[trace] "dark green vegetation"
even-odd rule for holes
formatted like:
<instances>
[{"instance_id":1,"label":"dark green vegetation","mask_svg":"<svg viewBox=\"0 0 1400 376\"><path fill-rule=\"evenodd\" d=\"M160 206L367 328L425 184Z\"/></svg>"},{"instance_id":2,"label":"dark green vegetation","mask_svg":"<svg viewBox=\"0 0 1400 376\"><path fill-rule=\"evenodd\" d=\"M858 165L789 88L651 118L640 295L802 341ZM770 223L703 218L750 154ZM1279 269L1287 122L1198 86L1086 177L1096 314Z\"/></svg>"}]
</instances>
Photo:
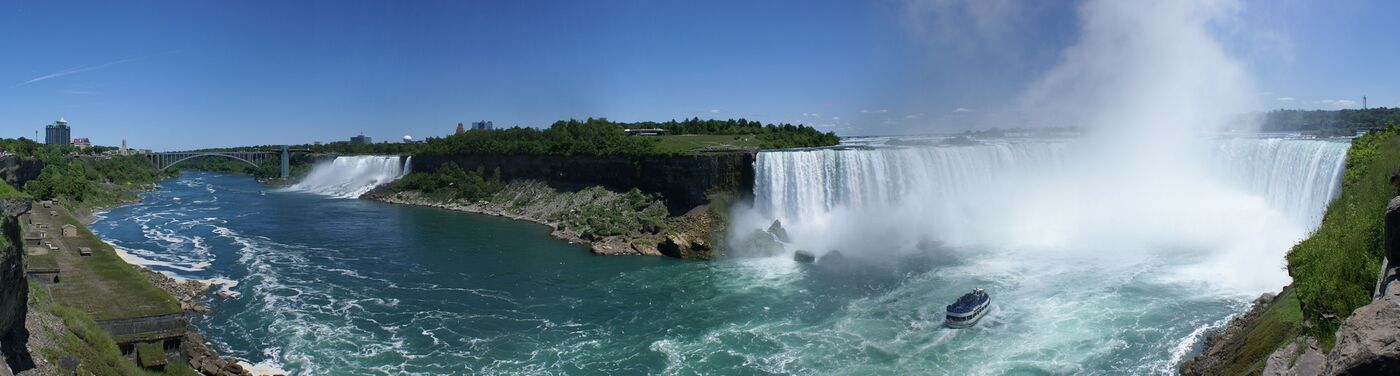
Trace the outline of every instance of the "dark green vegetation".
<instances>
[{"instance_id":1,"label":"dark green vegetation","mask_svg":"<svg viewBox=\"0 0 1400 376\"><path fill-rule=\"evenodd\" d=\"M156 170L154 165L143 156L102 155L102 152L112 149L105 147L95 147L84 149L68 146L42 145L23 138L17 139L0 139L0 149L22 158L42 161L44 166L38 177L25 183L22 192L37 199L58 200L71 207L88 209L109 206L136 200L135 193L159 180L169 177L170 173Z\"/></svg>"},{"instance_id":2,"label":"dark green vegetation","mask_svg":"<svg viewBox=\"0 0 1400 376\"><path fill-rule=\"evenodd\" d=\"M1322 135L1352 135L1360 131L1383 126L1388 122L1400 121L1400 108L1388 108L1382 107L1363 110L1354 110L1350 109L1333 111L1317 110L1312 111L1298 110L1277 110L1269 112L1263 115L1261 130L1273 132L1307 132Z\"/></svg>"},{"instance_id":3,"label":"dark green vegetation","mask_svg":"<svg viewBox=\"0 0 1400 376\"><path fill-rule=\"evenodd\" d=\"M504 187L505 183L501 181L499 168L494 171L491 177L486 177L483 168L472 171L465 171L454 163L446 163L431 172L414 172L396 181L391 189L395 191L416 190L429 197L440 200L461 199L473 201L485 199L498 192Z\"/></svg>"},{"instance_id":4,"label":"dark green vegetation","mask_svg":"<svg viewBox=\"0 0 1400 376\"><path fill-rule=\"evenodd\" d=\"M667 211L659 196L654 194L645 194L635 188L611 200L597 200L589 201L568 210L557 212L548 219L560 222L560 229L573 231L585 239L595 240L610 236L650 233L658 233L664 230L664 221L667 217ZM593 188L601 192L601 188Z\"/></svg>"},{"instance_id":5,"label":"dark green vegetation","mask_svg":"<svg viewBox=\"0 0 1400 376\"><path fill-rule=\"evenodd\" d=\"M31 283L29 293L30 300L29 305L35 316L53 316L63 325L42 325L43 333L31 333L31 336L43 336L53 339L52 347L38 347L36 356L42 356L55 365L59 358L66 355L76 356L79 361L78 374L108 375L198 375L198 373L184 363L172 363L165 366L164 372L153 372L139 367L129 359L123 356L115 341L101 329L90 315L81 310L56 302L43 288Z\"/></svg>"},{"instance_id":6,"label":"dark green vegetation","mask_svg":"<svg viewBox=\"0 0 1400 376\"><path fill-rule=\"evenodd\" d=\"M1267 358L1276 350L1296 338L1303 330L1303 318L1297 295L1293 289L1285 289L1262 315L1245 327L1241 341L1230 342L1230 357L1219 367L1217 375L1257 375L1262 373Z\"/></svg>"},{"instance_id":7,"label":"dark green vegetation","mask_svg":"<svg viewBox=\"0 0 1400 376\"><path fill-rule=\"evenodd\" d=\"M839 138L831 133L823 133L813 128L800 125L767 125L742 119L734 120L708 120L692 119L687 121L624 123L592 118L583 121L573 120L556 122L547 129L520 128L486 131L471 131L442 138L430 138L414 155L437 156L468 155L537 155L592 156L616 155L629 156L681 154L699 151L683 148L662 146L662 138L646 136L628 136L623 129L636 128L654 128L667 129L671 135L694 134L723 135L753 138L750 144L762 148L783 148L829 146L839 143Z\"/></svg>"},{"instance_id":8,"label":"dark green vegetation","mask_svg":"<svg viewBox=\"0 0 1400 376\"><path fill-rule=\"evenodd\" d=\"M1330 203L1319 228L1308 238L1294 246L1287 255L1290 274L1304 313L1315 324L1310 333L1329 349L1334 339L1334 334L1341 321L1357 308L1370 303L1382 255L1383 213L1387 202L1397 194L1388 181L1388 174L1400 166L1400 132L1392 122L1385 131L1376 132L1354 139L1350 149L1340 195Z\"/></svg>"}]
</instances>

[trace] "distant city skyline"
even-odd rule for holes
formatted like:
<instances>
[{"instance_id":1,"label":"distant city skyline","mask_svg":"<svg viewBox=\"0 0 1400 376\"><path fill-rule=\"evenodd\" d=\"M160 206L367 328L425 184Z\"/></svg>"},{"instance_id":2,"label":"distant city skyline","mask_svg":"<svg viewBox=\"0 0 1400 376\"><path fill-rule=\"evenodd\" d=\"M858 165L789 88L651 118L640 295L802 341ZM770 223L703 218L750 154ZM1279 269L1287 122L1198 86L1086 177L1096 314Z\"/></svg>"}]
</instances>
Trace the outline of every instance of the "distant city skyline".
<instances>
[{"instance_id":1,"label":"distant city skyline","mask_svg":"<svg viewBox=\"0 0 1400 376\"><path fill-rule=\"evenodd\" d=\"M545 126L559 119L601 117L623 121L660 121L689 118L733 118L806 124L845 135L915 134L1017 126L1028 121L1016 105L1025 88L1055 65L1080 34L1078 2L945 1L941 0L819 1L420 2L330 1L293 2L148 2L139 7L100 1L10 2L0 4L0 45L8 59L0 60L0 137L30 137L61 116L71 123L74 137L89 138L95 145L114 146L126 138L133 147L166 150L261 144L292 144L346 140L360 134L379 140L422 139L452 134L458 124L490 119L496 128ZM1325 109L1400 106L1400 81L1389 66L1400 59L1400 46L1389 25L1400 4L1381 1L1330 3L1224 1L1221 7L1238 7L1212 30L1230 55L1243 62L1258 91L1258 109Z\"/></svg>"}]
</instances>

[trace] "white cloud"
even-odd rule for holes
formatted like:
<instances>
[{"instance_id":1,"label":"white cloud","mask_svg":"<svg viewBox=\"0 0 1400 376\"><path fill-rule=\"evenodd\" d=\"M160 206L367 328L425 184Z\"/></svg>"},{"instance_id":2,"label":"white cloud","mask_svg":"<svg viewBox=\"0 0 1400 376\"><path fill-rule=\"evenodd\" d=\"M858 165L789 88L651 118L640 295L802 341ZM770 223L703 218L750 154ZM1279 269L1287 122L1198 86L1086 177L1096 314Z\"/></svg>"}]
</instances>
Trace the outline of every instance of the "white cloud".
<instances>
[{"instance_id":1,"label":"white cloud","mask_svg":"<svg viewBox=\"0 0 1400 376\"><path fill-rule=\"evenodd\" d=\"M922 114L910 114L905 116L905 119L918 119L922 117L924 115Z\"/></svg>"},{"instance_id":2,"label":"white cloud","mask_svg":"<svg viewBox=\"0 0 1400 376\"><path fill-rule=\"evenodd\" d=\"M839 117L832 117L831 120L836 121L838 121L842 119Z\"/></svg>"},{"instance_id":3,"label":"white cloud","mask_svg":"<svg viewBox=\"0 0 1400 376\"><path fill-rule=\"evenodd\" d=\"M1266 91L1258 93L1261 96L1270 96L1274 95L1274 93L1270 91Z\"/></svg>"},{"instance_id":4,"label":"white cloud","mask_svg":"<svg viewBox=\"0 0 1400 376\"><path fill-rule=\"evenodd\" d=\"M881 109L877 111L880 113L887 113L890 111L887 109Z\"/></svg>"},{"instance_id":5,"label":"white cloud","mask_svg":"<svg viewBox=\"0 0 1400 376\"><path fill-rule=\"evenodd\" d=\"M156 56L176 52L174 51L164 53L141 56L123 59L96 65L83 65L36 77L21 83L14 85L14 87L18 87L41 81L80 73L97 70L116 65L137 61Z\"/></svg>"},{"instance_id":6,"label":"white cloud","mask_svg":"<svg viewBox=\"0 0 1400 376\"><path fill-rule=\"evenodd\" d=\"M961 107L959 107L952 110L952 112L957 113L967 113L974 112L974 110L967 108Z\"/></svg>"},{"instance_id":7,"label":"white cloud","mask_svg":"<svg viewBox=\"0 0 1400 376\"><path fill-rule=\"evenodd\" d=\"M1324 99L1314 102L1316 104L1323 104L1332 106L1337 108L1354 107L1359 103L1352 100L1341 99L1337 100L1331 99Z\"/></svg>"},{"instance_id":8,"label":"white cloud","mask_svg":"<svg viewBox=\"0 0 1400 376\"><path fill-rule=\"evenodd\" d=\"M720 113L721 111L720 109L716 108L714 109L709 110L710 113L715 114Z\"/></svg>"},{"instance_id":9,"label":"white cloud","mask_svg":"<svg viewBox=\"0 0 1400 376\"><path fill-rule=\"evenodd\" d=\"M861 113L867 113L870 111L866 109L862 109L858 111Z\"/></svg>"},{"instance_id":10,"label":"white cloud","mask_svg":"<svg viewBox=\"0 0 1400 376\"><path fill-rule=\"evenodd\" d=\"M1279 97L1275 100L1282 102L1291 102L1296 100L1296 98L1292 97Z\"/></svg>"},{"instance_id":11,"label":"white cloud","mask_svg":"<svg viewBox=\"0 0 1400 376\"><path fill-rule=\"evenodd\" d=\"M821 114L817 113L803 113L802 116L805 117L815 117L813 118L821 117Z\"/></svg>"}]
</instances>

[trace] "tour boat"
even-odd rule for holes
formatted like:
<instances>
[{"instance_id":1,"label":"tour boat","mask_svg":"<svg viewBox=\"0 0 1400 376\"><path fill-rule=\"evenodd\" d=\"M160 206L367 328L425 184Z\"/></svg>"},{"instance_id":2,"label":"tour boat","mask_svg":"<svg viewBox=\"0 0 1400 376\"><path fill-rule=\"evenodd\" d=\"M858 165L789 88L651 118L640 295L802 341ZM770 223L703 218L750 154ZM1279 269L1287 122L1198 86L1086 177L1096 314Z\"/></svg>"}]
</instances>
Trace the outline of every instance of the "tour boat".
<instances>
[{"instance_id":1,"label":"tour boat","mask_svg":"<svg viewBox=\"0 0 1400 376\"><path fill-rule=\"evenodd\" d=\"M952 304L946 306L947 311L945 325L951 328L965 328L975 325L986 313L990 304L990 296L979 288L975 288L970 292L961 296L959 299Z\"/></svg>"}]
</instances>

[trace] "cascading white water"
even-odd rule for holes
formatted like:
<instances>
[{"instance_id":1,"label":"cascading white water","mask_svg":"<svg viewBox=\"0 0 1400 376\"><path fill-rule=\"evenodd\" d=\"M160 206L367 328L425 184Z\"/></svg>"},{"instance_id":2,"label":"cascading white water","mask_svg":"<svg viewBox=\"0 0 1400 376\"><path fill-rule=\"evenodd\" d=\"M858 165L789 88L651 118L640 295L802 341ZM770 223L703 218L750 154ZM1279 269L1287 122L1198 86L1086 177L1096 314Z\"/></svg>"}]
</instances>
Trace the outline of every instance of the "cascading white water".
<instances>
[{"instance_id":1,"label":"cascading white water","mask_svg":"<svg viewBox=\"0 0 1400 376\"><path fill-rule=\"evenodd\" d=\"M1201 172L1135 170L1127 173L1090 153L1077 153L1084 143L1078 140L997 140L974 146L891 147L878 145L855 148L760 153L755 164L755 211L739 216L754 228L778 219L787 227L796 248L823 251L837 248L848 254L897 252L919 248L930 242L960 247L993 247L1055 253L1122 255L1185 248L1209 253L1205 265L1188 272L1205 276L1240 266L1239 262L1278 262L1288 246L1317 225L1327 201L1334 196L1349 143L1342 141L1271 138L1232 138L1200 143L1199 156L1215 164ZM1234 272L1229 284L1246 291L1278 288L1287 276L1275 267L1255 274Z\"/></svg>"},{"instance_id":2,"label":"cascading white water","mask_svg":"<svg viewBox=\"0 0 1400 376\"><path fill-rule=\"evenodd\" d=\"M288 188L290 190L314 193L340 198L356 198L380 185L393 181L408 173L411 169L411 157L402 159L398 156L342 156L328 162L323 162L315 166L302 181Z\"/></svg>"}]
</instances>

